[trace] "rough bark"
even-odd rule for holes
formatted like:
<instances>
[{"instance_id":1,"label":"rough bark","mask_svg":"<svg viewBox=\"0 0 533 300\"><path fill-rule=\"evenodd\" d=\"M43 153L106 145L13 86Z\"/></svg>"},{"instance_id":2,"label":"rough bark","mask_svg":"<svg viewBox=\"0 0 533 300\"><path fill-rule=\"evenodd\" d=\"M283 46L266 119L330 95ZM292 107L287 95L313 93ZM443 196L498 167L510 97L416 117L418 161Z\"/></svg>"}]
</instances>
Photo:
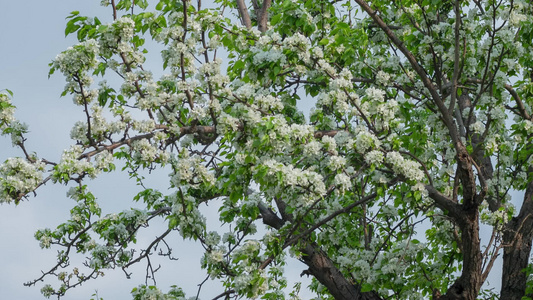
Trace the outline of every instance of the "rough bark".
<instances>
[{"instance_id":1,"label":"rough bark","mask_svg":"<svg viewBox=\"0 0 533 300\"><path fill-rule=\"evenodd\" d=\"M463 270L461 275L452 286L450 286L444 295L437 299L444 300L460 299L463 300L476 300L483 282L482 269L483 258L480 249L479 226L479 214L476 207L474 209L465 211L465 217L459 221L459 225L461 228L461 234L463 258Z\"/></svg>"},{"instance_id":2,"label":"rough bark","mask_svg":"<svg viewBox=\"0 0 533 300\"><path fill-rule=\"evenodd\" d=\"M501 295L500 299L513 300L519 300L524 296L526 287L527 274L522 270L528 266L532 246L533 236L533 181L528 184L525 194L524 199L519 215L513 218L507 225L504 231L503 237L504 249L503 261L502 284Z\"/></svg>"}]
</instances>

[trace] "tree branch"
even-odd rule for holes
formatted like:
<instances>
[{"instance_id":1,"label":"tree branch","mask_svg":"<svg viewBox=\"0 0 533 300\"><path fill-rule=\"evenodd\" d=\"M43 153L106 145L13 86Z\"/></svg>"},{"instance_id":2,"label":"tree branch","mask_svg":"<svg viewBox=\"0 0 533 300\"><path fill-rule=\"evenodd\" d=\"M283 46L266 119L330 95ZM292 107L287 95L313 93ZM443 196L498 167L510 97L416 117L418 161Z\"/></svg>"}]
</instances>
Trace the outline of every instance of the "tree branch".
<instances>
[{"instance_id":1,"label":"tree branch","mask_svg":"<svg viewBox=\"0 0 533 300\"><path fill-rule=\"evenodd\" d=\"M244 4L244 0L236 0L237 6L238 12L239 10L239 15L241 19L242 24L248 29L251 29L252 27L250 15L249 16L248 10L245 3Z\"/></svg>"},{"instance_id":2,"label":"tree branch","mask_svg":"<svg viewBox=\"0 0 533 300\"><path fill-rule=\"evenodd\" d=\"M267 28L268 18L268 10L271 6L272 0L263 0L263 4L262 4L260 12L258 16L258 28L260 32L266 32Z\"/></svg>"},{"instance_id":3,"label":"tree branch","mask_svg":"<svg viewBox=\"0 0 533 300\"><path fill-rule=\"evenodd\" d=\"M444 195L437 190L431 185L426 185L425 187L428 192L429 197L434 200L436 205L441 209L447 211L449 216L456 220L460 219L461 212L458 206L458 203L454 201L450 198Z\"/></svg>"},{"instance_id":4,"label":"tree branch","mask_svg":"<svg viewBox=\"0 0 533 300\"><path fill-rule=\"evenodd\" d=\"M516 91L515 91L511 85L507 84L505 84L505 88L510 94L517 104L518 109L523 118L527 119L528 120L533 121L533 120L526 110L526 109L520 97Z\"/></svg>"}]
</instances>

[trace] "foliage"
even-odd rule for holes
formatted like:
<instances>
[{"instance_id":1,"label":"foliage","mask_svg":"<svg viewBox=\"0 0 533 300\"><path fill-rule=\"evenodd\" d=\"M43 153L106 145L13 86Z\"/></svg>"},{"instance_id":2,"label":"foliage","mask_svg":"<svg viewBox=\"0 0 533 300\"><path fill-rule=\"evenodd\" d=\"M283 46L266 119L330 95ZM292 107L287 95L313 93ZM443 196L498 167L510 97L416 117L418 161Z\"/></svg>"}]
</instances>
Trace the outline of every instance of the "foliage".
<instances>
[{"instance_id":1,"label":"foliage","mask_svg":"<svg viewBox=\"0 0 533 300\"><path fill-rule=\"evenodd\" d=\"M66 291L115 267L124 269L150 258L174 232L202 244L205 251L201 264L212 280L222 281L224 288L219 297L279 299L298 298L299 286L288 288L283 268L291 255L310 267L305 273L314 277L310 288L318 297L342 299L474 299L478 297L512 299L531 296L526 272L533 236L533 110L533 24L531 3L523 1L355 1L252 0L247 10L244 1L215 0L217 8L204 8L200 2L169 0L152 1L102 1L114 14L110 23L73 12L68 18L65 34L76 34L80 43L59 54L50 65L50 75L60 71L67 81L63 95L71 95L86 117L75 124L71 132L73 144L56 163L27 153L24 144L27 127L13 118L12 92L0 93L0 128L26 156L8 159L0 168L0 202L17 203L47 181L70 185L71 218L54 229L39 230L35 235L42 248L58 248L57 264L28 286L55 275L62 283L58 288L48 284L41 289L44 296L63 296ZM116 172L119 165L144 189L132 200L143 203L145 209L130 209L104 216L86 180L105 172ZM185 293L176 286L166 293L154 285L142 285L132 291L133 299L184 299ZM135 245L137 233L156 219L163 219L169 227L147 247ZM143 66L155 44L162 46L164 75L157 79ZM498 255L504 253L501 292L482 287ZM158 169L170 171L168 192L146 186L143 173ZM220 221L225 224L218 232L208 230L200 205L218 202ZM77 253L88 257L83 266L69 268L69 257ZM480 225L492 228L490 240L480 240Z\"/></svg>"}]
</instances>

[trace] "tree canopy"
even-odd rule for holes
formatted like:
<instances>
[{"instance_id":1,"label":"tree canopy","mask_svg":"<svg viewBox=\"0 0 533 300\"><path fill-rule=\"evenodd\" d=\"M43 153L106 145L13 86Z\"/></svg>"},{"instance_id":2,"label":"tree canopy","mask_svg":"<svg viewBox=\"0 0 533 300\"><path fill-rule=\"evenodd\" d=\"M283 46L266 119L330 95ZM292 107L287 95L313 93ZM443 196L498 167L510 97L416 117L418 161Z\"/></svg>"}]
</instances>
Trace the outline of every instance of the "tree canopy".
<instances>
[{"instance_id":1,"label":"tree canopy","mask_svg":"<svg viewBox=\"0 0 533 300\"><path fill-rule=\"evenodd\" d=\"M288 286L283 269L289 259L299 259L307 268L302 274L313 278L309 289L320 299L531 299L533 292L530 260L533 232L533 5L527 1L474 1L422 0L382 1L344 0L215 0L213 4L187 0L102 0L112 18L86 16L74 10L67 19L65 35L75 34L79 42L58 55L50 65L50 75L60 73L66 78L65 92L86 116L71 129L72 144L56 162L39 156L39 149L25 149L27 126L14 118L14 96L8 89L0 93L0 129L22 153L20 157L8 158L0 167L0 202L17 204L33 195L44 183L69 185L68 197L72 199L71 217L54 228L46 228L34 233L41 247L58 250L57 261L26 285L40 285L43 296L61 297L69 290L112 269L127 269L134 264L147 264L147 279L157 276L149 258L159 252L171 259L181 256L179 250L173 250L164 241L179 238L195 240L206 250L198 267L223 286L216 299L258 298L265 299L299 299L300 286ZM142 190L132 199L111 199L91 193L91 179L108 172L126 172ZM185 294L178 282L171 288L148 283L132 290L133 299L195 299L197 295ZM150 244L137 244L136 235L158 219L167 226ZM209 230L201 208L212 203L218 210L220 230ZM167 190L150 187L144 179L157 170L168 173ZM484 284L501 256L501 291ZM161 50L163 75L157 78L144 65ZM98 201L118 201L125 210L103 216ZM69 265L74 256L86 258L82 265ZM129 208L134 200L143 208Z\"/></svg>"}]
</instances>

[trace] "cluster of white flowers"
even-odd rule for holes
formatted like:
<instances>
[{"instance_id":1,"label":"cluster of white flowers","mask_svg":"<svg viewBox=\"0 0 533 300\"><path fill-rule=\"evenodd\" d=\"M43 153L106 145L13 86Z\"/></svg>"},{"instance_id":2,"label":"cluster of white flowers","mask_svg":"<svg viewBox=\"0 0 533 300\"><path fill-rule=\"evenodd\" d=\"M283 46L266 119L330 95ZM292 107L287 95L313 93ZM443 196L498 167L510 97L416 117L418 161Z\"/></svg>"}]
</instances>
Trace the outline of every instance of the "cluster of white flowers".
<instances>
[{"instance_id":1,"label":"cluster of white flowers","mask_svg":"<svg viewBox=\"0 0 533 300\"><path fill-rule=\"evenodd\" d=\"M134 84L143 78L143 71L137 70L138 71L125 72L123 76L124 76L124 80L121 86L120 91L124 96L128 97L132 97L137 94L136 93L137 91L136 84ZM149 107L150 104L147 102L150 101L150 98L146 98L141 100L141 103L136 103L141 107Z\"/></svg>"},{"instance_id":2,"label":"cluster of white flowers","mask_svg":"<svg viewBox=\"0 0 533 300\"><path fill-rule=\"evenodd\" d=\"M377 137L373 134L362 127L357 127L356 132L355 138L353 142L353 145L358 152L360 153L364 153L370 149L378 148L381 144L381 143Z\"/></svg>"},{"instance_id":3,"label":"cluster of white flowers","mask_svg":"<svg viewBox=\"0 0 533 300\"><path fill-rule=\"evenodd\" d=\"M157 159L160 159L162 163L165 163L170 157L169 153L163 150L159 150L157 146L152 143L147 139L141 139L135 141L131 143L131 148L133 152L132 157L138 160L145 162L153 162Z\"/></svg>"},{"instance_id":4,"label":"cluster of white flowers","mask_svg":"<svg viewBox=\"0 0 533 300\"><path fill-rule=\"evenodd\" d=\"M382 90L372 87L371 87L365 90L367 96L370 100L380 102L384 102L385 100L385 92Z\"/></svg>"},{"instance_id":5,"label":"cluster of white flowers","mask_svg":"<svg viewBox=\"0 0 533 300\"><path fill-rule=\"evenodd\" d=\"M28 132L28 126L26 123L22 123L17 120L16 120L11 123L9 127L11 132L10 133L12 144L13 146L21 144L23 141L23 134Z\"/></svg>"},{"instance_id":6,"label":"cluster of white flowers","mask_svg":"<svg viewBox=\"0 0 533 300\"><path fill-rule=\"evenodd\" d=\"M213 174L208 170L202 162L202 159L198 156L189 156L188 151L182 151L180 157L172 160L172 162L175 171L170 174L171 180L170 178L171 183L175 186L179 186L185 183L199 183L203 182L211 185L215 183L215 178Z\"/></svg>"},{"instance_id":7,"label":"cluster of white flowers","mask_svg":"<svg viewBox=\"0 0 533 300\"><path fill-rule=\"evenodd\" d=\"M252 48L252 52L254 52L254 54L253 61L255 65L260 65L264 63L278 62L282 64L282 65L286 63L286 58L282 51L278 49L273 48L265 51L265 50L258 49L256 48Z\"/></svg>"},{"instance_id":8,"label":"cluster of white flowers","mask_svg":"<svg viewBox=\"0 0 533 300\"><path fill-rule=\"evenodd\" d=\"M385 86L389 84L392 76L388 73L381 70L379 70L376 75L376 81L377 83Z\"/></svg>"},{"instance_id":9,"label":"cluster of white flowers","mask_svg":"<svg viewBox=\"0 0 533 300\"><path fill-rule=\"evenodd\" d=\"M119 222L114 222L111 224L104 230L100 233L101 237L108 241L112 242L112 243L116 242L120 242L124 241L129 237L130 233L123 222L117 221Z\"/></svg>"},{"instance_id":10,"label":"cluster of white flowers","mask_svg":"<svg viewBox=\"0 0 533 300\"><path fill-rule=\"evenodd\" d=\"M348 89L352 87L353 86L352 79L352 74L348 69L344 68L339 74L340 75L330 81L330 90Z\"/></svg>"},{"instance_id":11,"label":"cluster of white flowers","mask_svg":"<svg viewBox=\"0 0 533 300\"><path fill-rule=\"evenodd\" d=\"M233 83L233 85L235 89L234 94L238 97L242 99L248 99L255 95L257 86L253 84L249 83L245 83L238 81L237 81Z\"/></svg>"},{"instance_id":12,"label":"cluster of white flowers","mask_svg":"<svg viewBox=\"0 0 533 300\"><path fill-rule=\"evenodd\" d=\"M402 158L404 157L399 153L394 151L387 153L386 161L391 164L394 171L399 174L406 177L407 179L415 181L422 181L424 178L424 172L420 169L421 165L417 162Z\"/></svg>"},{"instance_id":13,"label":"cluster of white flowers","mask_svg":"<svg viewBox=\"0 0 533 300\"><path fill-rule=\"evenodd\" d=\"M120 217L125 220L126 220L128 221L126 222L131 224L135 227L142 226L146 226L149 215L147 211L146 210L134 209L129 209L131 210L126 210L120 213Z\"/></svg>"},{"instance_id":14,"label":"cluster of white flowers","mask_svg":"<svg viewBox=\"0 0 533 300\"><path fill-rule=\"evenodd\" d=\"M310 46L310 42L306 37L299 33L296 33L288 37L283 40L283 47L290 50L298 53L300 58L303 63L309 62L310 58L309 52L308 50Z\"/></svg>"},{"instance_id":15,"label":"cluster of white flowers","mask_svg":"<svg viewBox=\"0 0 533 300\"><path fill-rule=\"evenodd\" d=\"M207 62L201 65L197 74L196 77L200 82L206 82L210 84L214 87L222 88L224 86L228 84L230 80L228 76L221 73L221 68L222 60L219 58L217 58L211 62Z\"/></svg>"},{"instance_id":16,"label":"cluster of white flowers","mask_svg":"<svg viewBox=\"0 0 533 300\"><path fill-rule=\"evenodd\" d=\"M315 171L308 170L303 170L299 168L296 168L292 165L286 165L270 159L263 162L263 165L269 169L268 175L272 177L272 180L276 181L276 185L281 185L292 188L299 187L304 187L314 194L306 197L297 198L303 203L297 203L298 205L309 206L318 197L323 197L326 193L326 189L323 176ZM283 180L279 183L277 175L278 173L282 176Z\"/></svg>"},{"instance_id":17,"label":"cluster of white flowers","mask_svg":"<svg viewBox=\"0 0 533 300\"><path fill-rule=\"evenodd\" d=\"M340 169L344 169L346 166L346 158L342 157L344 156L332 155L334 156L329 156L327 160L327 165L330 170L335 171Z\"/></svg>"},{"instance_id":18,"label":"cluster of white flowers","mask_svg":"<svg viewBox=\"0 0 533 300\"><path fill-rule=\"evenodd\" d=\"M319 155L322 148L322 146L319 141L313 140L308 143L305 144L303 148L303 152L304 156L313 158L318 156Z\"/></svg>"},{"instance_id":19,"label":"cluster of white flowers","mask_svg":"<svg viewBox=\"0 0 533 300\"><path fill-rule=\"evenodd\" d=\"M215 231L211 231L207 233L205 237L205 241L206 245L210 246L214 246L218 244L220 242L221 238L219 234Z\"/></svg>"},{"instance_id":20,"label":"cluster of white flowers","mask_svg":"<svg viewBox=\"0 0 533 300\"><path fill-rule=\"evenodd\" d=\"M352 275L356 279L371 284L381 284L385 281L389 284L391 283L401 285L405 282L405 272L411 261L415 260L417 253L423 250L425 246L423 243L413 243L409 241L396 241L388 251L380 251L376 256L375 249L380 247L379 241L373 242L369 245L370 250L366 250L358 251L348 247L341 247L335 260L342 268L346 268L352 270ZM395 214L392 210L390 214ZM387 293L389 291L385 290L383 292Z\"/></svg>"},{"instance_id":21,"label":"cluster of white flowers","mask_svg":"<svg viewBox=\"0 0 533 300\"><path fill-rule=\"evenodd\" d=\"M83 148L78 145L73 145L68 149L64 150L61 158L59 163L54 167L54 172L52 176L53 180L56 181L64 182L69 179L72 175L76 174L80 174L87 173L89 176L94 177L97 175L97 172L93 165L86 159L79 159L79 158L83 152Z\"/></svg>"},{"instance_id":22,"label":"cluster of white flowers","mask_svg":"<svg viewBox=\"0 0 533 300\"><path fill-rule=\"evenodd\" d=\"M317 63L319 67L319 70L323 72L327 75L333 77L337 76L337 72L335 68L324 59L320 58ZM343 81L342 85L347 86L347 85L344 80Z\"/></svg>"},{"instance_id":23,"label":"cluster of white flowers","mask_svg":"<svg viewBox=\"0 0 533 300\"><path fill-rule=\"evenodd\" d=\"M194 63L194 57L193 55L196 51L195 43L196 45L196 40L190 37L186 41L186 43L180 42L176 40L169 44L168 50L163 50L162 53L163 59L171 69L173 75L180 76L181 69L183 61L183 66L187 72L194 73L196 72L196 67Z\"/></svg>"},{"instance_id":24,"label":"cluster of white flowers","mask_svg":"<svg viewBox=\"0 0 533 300\"><path fill-rule=\"evenodd\" d=\"M0 203L6 202L9 203L14 200L18 200L23 196L32 191L42 182L45 164L37 160L34 162L29 162L22 158L16 157L7 159L0 167Z\"/></svg>"},{"instance_id":25,"label":"cluster of white flowers","mask_svg":"<svg viewBox=\"0 0 533 300\"><path fill-rule=\"evenodd\" d=\"M335 139L335 138L325 135L322 138L322 142L324 149L328 152L333 155L337 155L337 143Z\"/></svg>"},{"instance_id":26,"label":"cluster of white flowers","mask_svg":"<svg viewBox=\"0 0 533 300\"><path fill-rule=\"evenodd\" d=\"M91 117L91 134L98 137L98 139L100 139L107 134L110 133L109 130L110 127L108 122L106 120L103 115L103 109L101 106L97 105L93 105L91 108L92 112Z\"/></svg>"},{"instance_id":27,"label":"cluster of white flowers","mask_svg":"<svg viewBox=\"0 0 533 300\"><path fill-rule=\"evenodd\" d=\"M196 238L197 235L203 232L206 226L206 219L198 209L198 204L196 199L189 195L183 195L176 193L174 193L169 196L169 200L173 203L172 208L172 217L176 219L180 234L184 238Z\"/></svg>"},{"instance_id":28,"label":"cluster of white flowers","mask_svg":"<svg viewBox=\"0 0 533 300\"><path fill-rule=\"evenodd\" d=\"M82 121L77 121L72 128L70 134L71 139L78 141L79 141L83 144L88 144L89 142L87 135L87 131L88 127L87 128L87 123Z\"/></svg>"},{"instance_id":29,"label":"cluster of white flowers","mask_svg":"<svg viewBox=\"0 0 533 300\"><path fill-rule=\"evenodd\" d=\"M101 106L95 104L91 106L91 129L90 133L93 140L97 142L102 141L107 135L120 132L122 130L127 126L123 121L108 122L103 115L103 110ZM89 128L87 123L82 121L78 121L73 126L70 133L70 137L74 140L80 141L83 144L88 144L89 140L88 138Z\"/></svg>"},{"instance_id":30,"label":"cluster of white flowers","mask_svg":"<svg viewBox=\"0 0 533 300\"><path fill-rule=\"evenodd\" d=\"M355 116L359 116L360 114L355 105L351 105L353 104L360 105L360 100L357 94L353 92L347 93L343 90L338 90L336 91L329 91L328 95L332 100L335 99L334 106L334 110L339 113L345 115L349 118Z\"/></svg>"},{"instance_id":31,"label":"cluster of white flowers","mask_svg":"<svg viewBox=\"0 0 533 300\"><path fill-rule=\"evenodd\" d=\"M220 270L216 267L216 265L224 261L224 250L221 246L220 248L211 249L207 251L204 253L204 257L202 259L202 264L211 265L215 267L210 268L210 273L211 278L215 278L220 274Z\"/></svg>"},{"instance_id":32,"label":"cluster of white flowers","mask_svg":"<svg viewBox=\"0 0 533 300\"><path fill-rule=\"evenodd\" d=\"M520 12L520 10L515 9L514 11L513 9L509 15L509 21L511 26L519 26L521 22L525 21L528 19L527 15L524 14Z\"/></svg>"},{"instance_id":33,"label":"cluster of white flowers","mask_svg":"<svg viewBox=\"0 0 533 300\"><path fill-rule=\"evenodd\" d=\"M384 103L377 106L376 109L377 118L376 122L376 126L378 130L385 129L389 129L393 124L394 126L395 115L398 108L398 104L396 100L389 100Z\"/></svg>"},{"instance_id":34,"label":"cluster of white flowers","mask_svg":"<svg viewBox=\"0 0 533 300\"><path fill-rule=\"evenodd\" d=\"M92 83L92 78L90 77L85 77L85 79L83 83L86 87L83 89L81 93L74 94L73 97L73 103L76 105L82 105L87 104L92 102L98 97L99 91L95 89L87 89L87 86L87 85Z\"/></svg>"},{"instance_id":35,"label":"cluster of white flowers","mask_svg":"<svg viewBox=\"0 0 533 300\"><path fill-rule=\"evenodd\" d=\"M267 273L263 270L257 270L256 262L261 248L260 242L256 240L246 240L243 245L235 250L232 255L233 260L239 265L242 271L239 275L235 277L233 282L236 292L246 295L250 295L254 298L264 293L268 288ZM258 277L262 278L260 285L253 283L258 281Z\"/></svg>"},{"instance_id":36,"label":"cluster of white flowers","mask_svg":"<svg viewBox=\"0 0 533 300\"><path fill-rule=\"evenodd\" d=\"M374 164L378 165L382 163L384 159L384 154L380 151L376 150L372 150L365 155L365 161L369 164Z\"/></svg>"},{"instance_id":37,"label":"cluster of white flowers","mask_svg":"<svg viewBox=\"0 0 533 300\"><path fill-rule=\"evenodd\" d=\"M111 169L110 167L114 160L113 154L111 152L107 151L103 151L99 153L95 156L95 158L94 165L96 169L101 170L105 170L109 171Z\"/></svg>"},{"instance_id":38,"label":"cluster of white flowers","mask_svg":"<svg viewBox=\"0 0 533 300\"><path fill-rule=\"evenodd\" d=\"M511 218L515 209L512 203L507 203L498 210L493 212L489 209L488 204L485 200L481 206L481 222L488 225L492 226L498 230L502 230L505 224L507 224L511 215Z\"/></svg>"},{"instance_id":39,"label":"cluster of white flowers","mask_svg":"<svg viewBox=\"0 0 533 300\"><path fill-rule=\"evenodd\" d=\"M244 272L235 277L234 284L235 290L239 293L247 295L251 295L251 298L255 298L265 293L268 288L268 281L266 275L264 271L260 271L260 276L263 277L262 284L260 285L254 284L255 279L253 275L247 272Z\"/></svg>"},{"instance_id":40,"label":"cluster of white flowers","mask_svg":"<svg viewBox=\"0 0 533 300\"><path fill-rule=\"evenodd\" d=\"M237 132L240 124L240 120L224 112L221 112L217 120L218 121L217 132L219 134L224 134L228 132Z\"/></svg>"},{"instance_id":41,"label":"cluster of white flowers","mask_svg":"<svg viewBox=\"0 0 533 300\"><path fill-rule=\"evenodd\" d=\"M50 248L52 240L52 239L50 235L42 235L42 236L39 240L39 244L41 248Z\"/></svg>"},{"instance_id":42,"label":"cluster of white flowers","mask_svg":"<svg viewBox=\"0 0 533 300\"><path fill-rule=\"evenodd\" d=\"M335 175L334 182L335 185L337 185L340 191L343 192L347 190L352 187L352 183L350 177L343 173L338 173L340 174Z\"/></svg>"},{"instance_id":43,"label":"cluster of white flowers","mask_svg":"<svg viewBox=\"0 0 533 300\"><path fill-rule=\"evenodd\" d=\"M2 92L0 92L0 132L2 132L15 120L14 115L15 108L11 103L11 101L8 95Z\"/></svg>"},{"instance_id":44,"label":"cluster of white flowers","mask_svg":"<svg viewBox=\"0 0 533 300\"><path fill-rule=\"evenodd\" d=\"M146 286L142 286L138 288L134 288L131 293L133 299L152 300L158 300L167 299L167 298L161 290L160 290L155 286L151 286L148 288L144 287Z\"/></svg>"},{"instance_id":45,"label":"cluster of white flowers","mask_svg":"<svg viewBox=\"0 0 533 300\"><path fill-rule=\"evenodd\" d=\"M52 67L60 70L68 80L73 75L81 75L80 73L89 69L97 65L98 63L97 57L99 53L99 47L97 41L93 39L90 39L79 44L73 47L70 47L66 50L57 56L53 62Z\"/></svg>"},{"instance_id":46,"label":"cluster of white flowers","mask_svg":"<svg viewBox=\"0 0 533 300\"><path fill-rule=\"evenodd\" d=\"M89 267L93 269L101 269L107 267L109 264L109 257L114 250L115 249L111 246L106 246L98 244L96 244L92 250L91 253L92 257L89 261Z\"/></svg>"},{"instance_id":47,"label":"cluster of white flowers","mask_svg":"<svg viewBox=\"0 0 533 300\"><path fill-rule=\"evenodd\" d=\"M314 130L313 126L309 125L294 124L290 124L287 129L288 129L288 135L292 141L300 141L308 137L313 136L314 132Z\"/></svg>"},{"instance_id":48,"label":"cluster of white flowers","mask_svg":"<svg viewBox=\"0 0 533 300\"><path fill-rule=\"evenodd\" d=\"M134 34L135 22L130 17L124 16L111 23L99 28L102 32L99 42L101 50L102 56L110 57L113 53L120 52L124 53L129 58L131 63L142 63L144 59L140 53L135 53L129 43Z\"/></svg>"},{"instance_id":49,"label":"cluster of white flowers","mask_svg":"<svg viewBox=\"0 0 533 300\"><path fill-rule=\"evenodd\" d=\"M271 95L261 95L255 98L258 107L262 109L274 111L280 111L283 109L283 105L279 97L275 97Z\"/></svg>"},{"instance_id":50,"label":"cluster of white flowers","mask_svg":"<svg viewBox=\"0 0 533 300\"><path fill-rule=\"evenodd\" d=\"M398 122L395 122L396 116L395 116L398 109L398 103L396 100L392 99L385 101L385 91L372 87L365 90L366 96L360 106L363 114L367 116L367 118L372 118L375 122L375 127L379 130L388 129Z\"/></svg>"},{"instance_id":51,"label":"cluster of white flowers","mask_svg":"<svg viewBox=\"0 0 533 300\"><path fill-rule=\"evenodd\" d=\"M151 119L147 120L136 120L132 122L132 128L140 133L145 133L150 132L155 129L155 121Z\"/></svg>"},{"instance_id":52,"label":"cluster of white flowers","mask_svg":"<svg viewBox=\"0 0 533 300\"><path fill-rule=\"evenodd\" d=\"M336 102L337 104L337 109L338 111L342 111L347 109L351 109L347 103L348 98L344 90L334 89L332 89L332 90L320 92L317 98L317 107L324 106L328 106ZM330 87L333 88L335 87Z\"/></svg>"},{"instance_id":53,"label":"cluster of white flowers","mask_svg":"<svg viewBox=\"0 0 533 300\"><path fill-rule=\"evenodd\" d=\"M525 133L529 134L533 133L533 122L532 122L529 120L523 120L518 124L527 132Z\"/></svg>"},{"instance_id":54,"label":"cluster of white flowers","mask_svg":"<svg viewBox=\"0 0 533 300\"><path fill-rule=\"evenodd\" d=\"M162 30L154 37L156 41L163 41L167 39L177 40L178 39L182 37L184 32L183 28L181 25L181 21L175 21L178 19L183 17L183 13L174 11L168 15L168 20L173 22L168 24L175 24L178 26L169 26L162 28Z\"/></svg>"},{"instance_id":55,"label":"cluster of white flowers","mask_svg":"<svg viewBox=\"0 0 533 300\"><path fill-rule=\"evenodd\" d=\"M237 260L242 261L241 258L244 258L245 263L243 264L248 265L249 265L254 257L258 252L261 248L261 244L259 241L255 240L246 240L243 245L235 250L232 255L234 259L239 259ZM248 262L247 259L251 259Z\"/></svg>"},{"instance_id":56,"label":"cluster of white flowers","mask_svg":"<svg viewBox=\"0 0 533 300\"><path fill-rule=\"evenodd\" d=\"M151 109L157 110L162 104L169 100L170 96L165 93L161 93L157 91L157 85L153 82L151 78L149 79L144 78L145 82L143 85L145 87L144 91L144 95L142 98L138 93L136 97L137 99L137 107L142 110L146 110ZM133 81L128 84L123 85L123 88L129 89L133 91L135 87ZM129 78L129 76L126 77Z\"/></svg>"},{"instance_id":57,"label":"cluster of white flowers","mask_svg":"<svg viewBox=\"0 0 533 300\"><path fill-rule=\"evenodd\" d=\"M485 125L480 121L478 121L470 125L470 129L473 133L480 134L485 130Z\"/></svg>"}]
</instances>

